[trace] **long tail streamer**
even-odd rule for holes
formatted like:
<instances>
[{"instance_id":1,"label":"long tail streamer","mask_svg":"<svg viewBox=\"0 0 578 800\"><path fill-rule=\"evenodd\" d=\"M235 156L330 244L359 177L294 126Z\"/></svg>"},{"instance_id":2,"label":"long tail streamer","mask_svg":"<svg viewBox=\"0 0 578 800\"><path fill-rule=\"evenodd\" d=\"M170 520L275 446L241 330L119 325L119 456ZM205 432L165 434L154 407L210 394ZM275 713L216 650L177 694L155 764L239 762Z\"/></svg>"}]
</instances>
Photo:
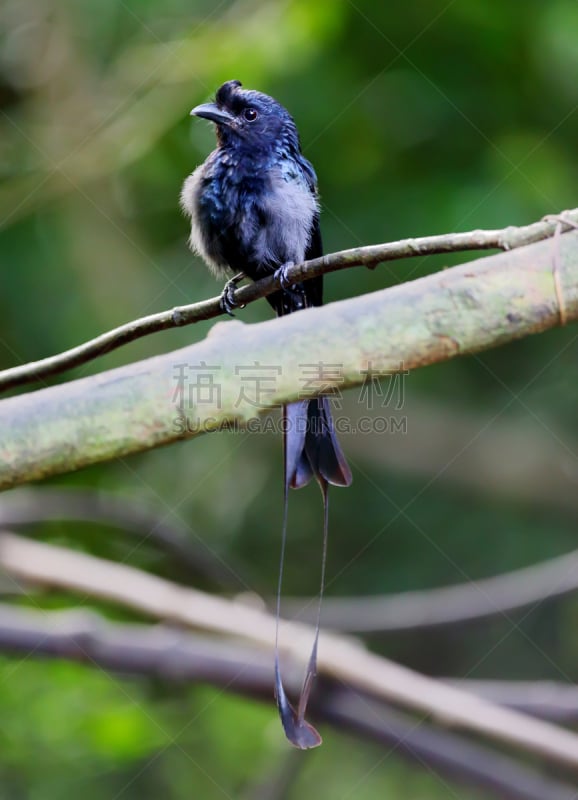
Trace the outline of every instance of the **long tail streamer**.
<instances>
[{"instance_id":1,"label":"long tail streamer","mask_svg":"<svg viewBox=\"0 0 578 800\"><path fill-rule=\"evenodd\" d=\"M311 652L296 710L289 701L285 692L281 676L279 652L279 630L282 586L287 536L289 488L291 478L287 470L287 459L285 459L284 492L284 507L276 611L275 656L275 696L280 717L286 737L291 744L300 749L310 749L318 746L323 742L320 734L305 718L306 711L317 670L317 656L321 611L325 580L327 554L329 505L328 500L328 483L324 478L317 476L323 499L323 535L320 588L315 633Z\"/></svg>"}]
</instances>

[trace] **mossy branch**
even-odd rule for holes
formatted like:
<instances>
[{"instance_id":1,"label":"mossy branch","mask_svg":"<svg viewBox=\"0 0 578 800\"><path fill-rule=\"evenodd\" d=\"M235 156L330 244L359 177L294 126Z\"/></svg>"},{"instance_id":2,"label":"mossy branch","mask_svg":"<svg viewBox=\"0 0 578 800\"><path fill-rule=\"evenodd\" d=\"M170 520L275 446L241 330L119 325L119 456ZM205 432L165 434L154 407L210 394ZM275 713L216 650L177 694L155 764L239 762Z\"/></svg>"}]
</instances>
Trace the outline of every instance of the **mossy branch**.
<instances>
[{"instance_id":1,"label":"mossy branch","mask_svg":"<svg viewBox=\"0 0 578 800\"><path fill-rule=\"evenodd\" d=\"M376 375L411 369L497 346L578 319L578 233L573 231L558 237L481 259L395 287L263 323L247 325L234 321L216 325L207 338L189 347L94 376L0 402L0 489L169 443L232 424L243 425L277 405L300 397L313 365L328 365L317 391L361 385L367 380L367 372ZM257 378L267 385L258 397L255 389ZM211 383L211 391L202 391L200 378Z\"/></svg>"},{"instance_id":2,"label":"mossy branch","mask_svg":"<svg viewBox=\"0 0 578 800\"><path fill-rule=\"evenodd\" d=\"M578 227L578 208L549 216L529 225L493 230L477 230L413 238L339 251L287 268L287 279L296 283L331 272L362 266L372 269L381 263L419 256L465 251L497 249L506 251L549 238L555 234ZM0 372L0 391L37 382L93 360L136 340L160 331L192 324L224 314L218 297L175 308L137 319L106 332L91 340L56 355L8 369ZM271 276L235 290L234 297L239 306L243 306L279 290L279 279Z\"/></svg>"}]
</instances>

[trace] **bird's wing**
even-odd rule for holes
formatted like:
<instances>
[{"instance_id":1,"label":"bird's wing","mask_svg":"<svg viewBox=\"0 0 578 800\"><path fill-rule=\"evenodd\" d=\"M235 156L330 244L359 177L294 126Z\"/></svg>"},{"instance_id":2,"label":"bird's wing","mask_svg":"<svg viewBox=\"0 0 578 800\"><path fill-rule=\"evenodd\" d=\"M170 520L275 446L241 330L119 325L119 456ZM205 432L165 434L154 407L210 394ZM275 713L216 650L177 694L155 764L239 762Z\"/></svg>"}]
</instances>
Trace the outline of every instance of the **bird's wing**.
<instances>
[{"instance_id":1,"label":"bird's wing","mask_svg":"<svg viewBox=\"0 0 578 800\"><path fill-rule=\"evenodd\" d=\"M309 260L323 256L323 246L320 227L319 216L317 212L313 219L309 244L305 252L305 260ZM310 280L305 283L307 298L313 306L320 306L323 302L323 279L321 275ZM318 197L317 177L314 169L311 163L301 155L300 165L308 187L312 195L316 198Z\"/></svg>"},{"instance_id":2,"label":"bird's wing","mask_svg":"<svg viewBox=\"0 0 578 800\"><path fill-rule=\"evenodd\" d=\"M316 214L313 220L310 241L305 253L305 260L317 258L323 255L322 241L318 214ZM313 306L319 306L323 304L323 277L321 275L304 282L305 291L307 299Z\"/></svg>"}]
</instances>

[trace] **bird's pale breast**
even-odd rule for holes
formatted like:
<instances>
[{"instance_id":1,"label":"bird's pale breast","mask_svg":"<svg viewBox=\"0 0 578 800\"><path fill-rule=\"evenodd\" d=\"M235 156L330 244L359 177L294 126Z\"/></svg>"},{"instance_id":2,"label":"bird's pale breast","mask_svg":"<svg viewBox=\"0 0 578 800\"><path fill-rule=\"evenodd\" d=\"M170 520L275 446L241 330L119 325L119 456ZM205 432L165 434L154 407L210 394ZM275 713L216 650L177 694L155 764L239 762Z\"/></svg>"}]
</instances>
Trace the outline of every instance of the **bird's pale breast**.
<instances>
[{"instance_id":1,"label":"bird's pale breast","mask_svg":"<svg viewBox=\"0 0 578 800\"><path fill-rule=\"evenodd\" d=\"M297 263L303 260L311 235L313 221L318 211L317 198L311 191L303 175L282 163L271 166L256 179L254 171L245 169L239 163L234 167L214 159L200 166L186 179L181 195L181 206L191 219L190 247L202 257L216 276L223 277L229 269L245 271L252 278L270 273L281 265L291 261Z\"/></svg>"}]
</instances>

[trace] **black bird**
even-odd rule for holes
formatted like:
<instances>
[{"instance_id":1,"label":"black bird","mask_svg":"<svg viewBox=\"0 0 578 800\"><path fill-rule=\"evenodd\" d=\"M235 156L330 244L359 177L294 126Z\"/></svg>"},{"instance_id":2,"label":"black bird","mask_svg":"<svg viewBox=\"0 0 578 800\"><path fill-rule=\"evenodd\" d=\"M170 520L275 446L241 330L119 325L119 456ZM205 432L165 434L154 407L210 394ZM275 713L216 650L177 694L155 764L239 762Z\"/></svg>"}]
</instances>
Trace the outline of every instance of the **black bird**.
<instances>
[{"instance_id":1,"label":"black bird","mask_svg":"<svg viewBox=\"0 0 578 800\"><path fill-rule=\"evenodd\" d=\"M310 163L302 154L298 132L290 113L272 97L256 91L242 89L240 81L232 80L223 84L216 93L215 101L195 107L190 114L215 122L218 146L185 181L181 195L181 206L191 219L190 247L205 260L217 278L240 273L226 283L222 298L223 309L232 314L234 285L245 276L255 281L269 275L278 274L282 289L268 296L267 300L279 316L322 304L322 276L294 285L288 285L286 267L322 255L316 173ZM284 432L285 504L280 585L286 528L288 487L301 488L315 476L324 496L324 537L322 571L323 589L327 524L327 484L348 486L353 478L335 434L328 398L319 397L288 404L284 409ZM320 735L303 718L316 668L317 632L297 712L288 703L281 681L276 653L276 698L286 734L292 743L304 749L321 743Z\"/></svg>"}]
</instances>

